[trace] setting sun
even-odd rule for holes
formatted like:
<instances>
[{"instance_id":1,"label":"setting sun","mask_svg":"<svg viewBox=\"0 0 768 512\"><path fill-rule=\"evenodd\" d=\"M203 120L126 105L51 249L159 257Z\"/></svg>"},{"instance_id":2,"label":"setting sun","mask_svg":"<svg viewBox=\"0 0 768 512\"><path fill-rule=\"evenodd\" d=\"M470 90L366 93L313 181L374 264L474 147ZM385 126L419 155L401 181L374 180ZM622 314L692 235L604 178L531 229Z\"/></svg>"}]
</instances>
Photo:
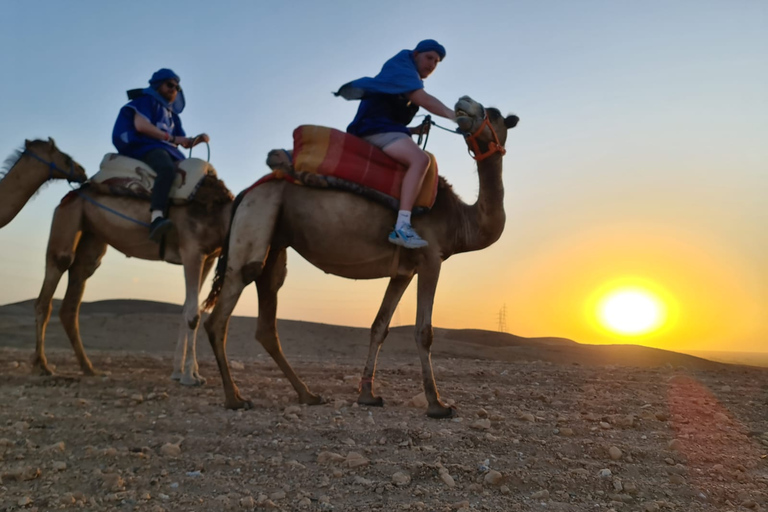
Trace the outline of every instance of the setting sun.
<instances>
[{"instance_id":1,"label":"setting sun","mask_svg":"<svg viewBox=\"0 0 768 512\"><path fill-rule=\"evenodd\" d=\"M625 289L612 292L605 296L598 306L598 316L601 323L610 330L620 334L629 335L637 335L649 333L662 325L664 316L663 305L660 300L648 291L640 289Z\"/></svg>"}]
</instances>

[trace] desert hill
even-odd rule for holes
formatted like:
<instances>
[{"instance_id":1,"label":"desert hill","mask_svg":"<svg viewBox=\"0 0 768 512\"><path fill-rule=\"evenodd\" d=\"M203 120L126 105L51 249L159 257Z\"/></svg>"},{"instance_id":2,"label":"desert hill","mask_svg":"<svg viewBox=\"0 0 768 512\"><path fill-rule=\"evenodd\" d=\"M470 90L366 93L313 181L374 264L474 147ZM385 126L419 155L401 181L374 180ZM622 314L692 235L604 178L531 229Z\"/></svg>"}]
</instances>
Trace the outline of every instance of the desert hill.
<instances>
[{"instance_id":1,"label":"desert hill","mask_svg":"<svg viewBox=\"0 0 768 512\"><path fill-rule=\"evenodd\" d=\"M436 328L432 356L504 361L543 361L559 364L576 364L594 366L614 365L640 367L682 366L693 369L715 369L723 365L706 359L664 350L632 345L585 345L568 339L552 337L527 338L506 333L473 329L454 329ZM106 300L82 304L80 319L81 333L86 350L137 351L155 353L171 353L175 347L181 305L139 300ZM285 353L290 358L329 359L350 359L362 365L368 352L369 329L290 320L278 320L278 326ZM34 300L0 306L0 346L34 350ZM234 317L230 323L228 352L232 358L265 357L265 353L254 339L256 319L248 317ZM382 359L405 357L414 362L418 356L413 338L413 326L400 326L392 329L382 349ZM57 318L60 302L56 299L46 340L46 349L69 349L69 343ZM198 332L198 354L200 358L214 358L203 329Z\"/></svg>"}]
</instances>

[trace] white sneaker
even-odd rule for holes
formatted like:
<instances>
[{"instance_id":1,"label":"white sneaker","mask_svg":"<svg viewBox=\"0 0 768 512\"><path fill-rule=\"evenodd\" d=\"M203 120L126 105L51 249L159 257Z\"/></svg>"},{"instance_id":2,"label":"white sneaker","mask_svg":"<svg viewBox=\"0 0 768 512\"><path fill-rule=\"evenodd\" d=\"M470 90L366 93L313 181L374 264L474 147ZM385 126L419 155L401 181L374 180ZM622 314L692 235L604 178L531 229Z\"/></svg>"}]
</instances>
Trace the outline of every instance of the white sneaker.
<instances>
[{"instance_id":1,"label":"white sneaker","mask_svg":"<svg viewBox=\"0 0 768 512\"><path fill-rule=\"evenodd\" d=\"M409 249L416 249L428 246L428 242L422 238L415 232L410 224L405 224L399 229L395 229L389 234L388 238L389 242Z\"/></svg>"}]
</instances>

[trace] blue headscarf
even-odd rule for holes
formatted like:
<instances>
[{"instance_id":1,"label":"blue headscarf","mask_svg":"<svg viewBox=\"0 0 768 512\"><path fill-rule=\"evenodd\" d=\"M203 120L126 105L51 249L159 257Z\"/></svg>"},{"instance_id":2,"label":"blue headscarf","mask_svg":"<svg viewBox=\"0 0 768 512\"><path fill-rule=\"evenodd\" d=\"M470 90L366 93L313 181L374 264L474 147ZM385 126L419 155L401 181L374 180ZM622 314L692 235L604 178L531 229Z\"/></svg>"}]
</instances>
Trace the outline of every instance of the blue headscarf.
<instances>
[{"instance_id":1,"label":"blue headscarf","mask_svg":"<svg viewBox=\"0 0 768 512\"><path fill-rule=\"evenodd\" d=\"M348 100L356 100L363 99L372 94L401 94L424 88L423 82L418 72L413 56L414 52L436 51L442 60L446 56L445 48L434 40L429 39L420 42L414 50L403 50L387 61L375 77L366 77L355 80L344 85L334 94L343 97Z\"/></svg>"},{"instance_id":2,"label":"blue headscarf","mask_svg":"<svg viewBox=\"0 0 768 512\"><path fill-rule=\"evenodd\" d=\"M143 89L143 93L151 96L165 106L171 109L177 115L181 113L185 106L185 99L183 90L179 89L176 98L171 105L161 96L157 90L166 80L173 79L180 83L180 77L170 69L166 68L162 68L153 74L149 81L150 87Z\"/></svg>"}]
</instances>

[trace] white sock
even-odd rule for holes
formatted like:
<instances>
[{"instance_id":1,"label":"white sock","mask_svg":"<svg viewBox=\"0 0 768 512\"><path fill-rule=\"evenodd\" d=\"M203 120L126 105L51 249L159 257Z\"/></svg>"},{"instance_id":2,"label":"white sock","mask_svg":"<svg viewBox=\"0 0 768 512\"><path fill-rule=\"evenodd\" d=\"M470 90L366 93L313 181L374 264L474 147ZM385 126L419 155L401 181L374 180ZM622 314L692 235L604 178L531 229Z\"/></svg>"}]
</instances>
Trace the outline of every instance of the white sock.
<instances>
[{"instance_id":1,"label":"white sock","mask_svg":"<svg viewBox=\"0 0 768 512\"><path fill-rule=\"evenodd\" d=\"M151 213L151 221L153 221L157 219L157 218L161 218L164 216L162 210L152 210Z\"/></svg>"},{"instance_id":2,"label":"white sock","mask_svg":"<svg viewBox=\"0 0 768 512\"><path fill-rule=\"evenodd\" d=\"M399 210L397 219L395 229L399 229L406 225L410 225L411 217L411 211Z\"/></svg>"}]
</instances>

